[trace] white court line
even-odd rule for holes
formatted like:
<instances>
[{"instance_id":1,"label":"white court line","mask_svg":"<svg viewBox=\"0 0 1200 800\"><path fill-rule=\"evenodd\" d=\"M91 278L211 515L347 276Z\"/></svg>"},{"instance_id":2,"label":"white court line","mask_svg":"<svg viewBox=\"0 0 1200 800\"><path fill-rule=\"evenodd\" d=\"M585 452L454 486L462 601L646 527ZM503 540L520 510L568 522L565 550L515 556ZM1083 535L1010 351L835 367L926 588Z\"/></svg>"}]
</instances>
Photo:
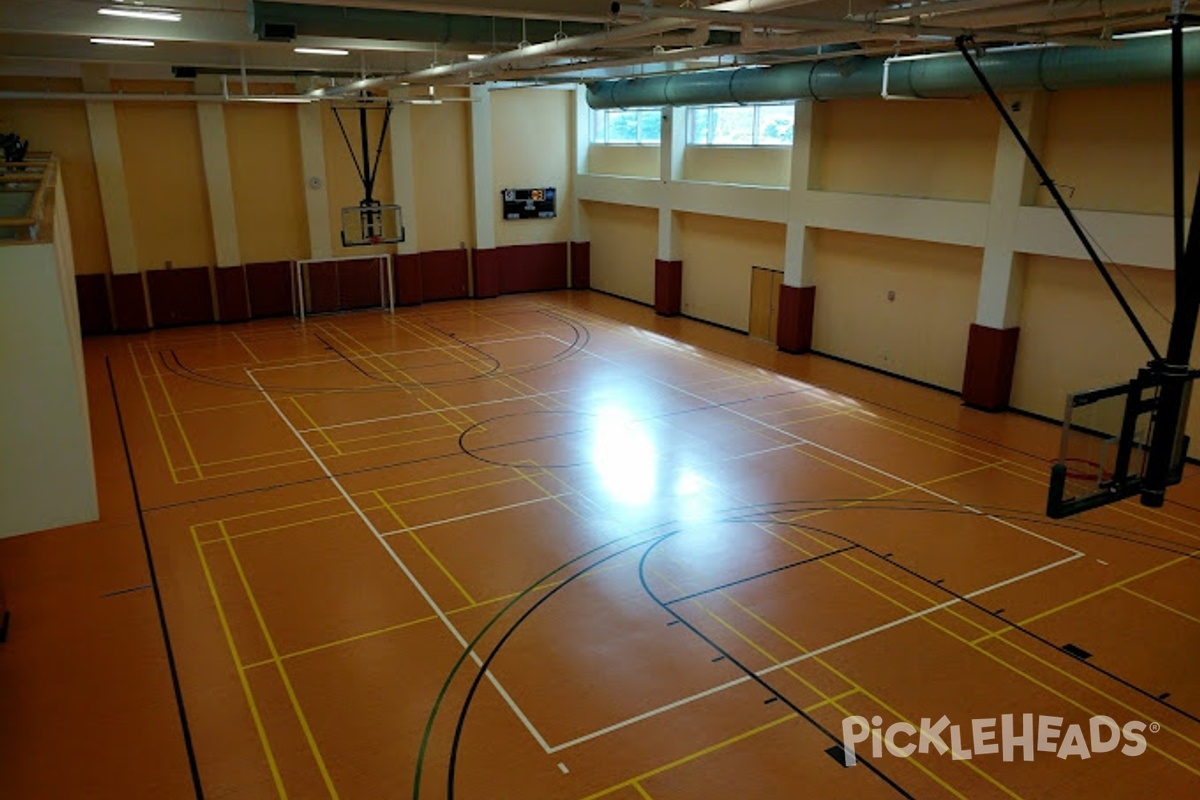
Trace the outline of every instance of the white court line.
<instances>
[{"instance_id":1,"label":"white court line","mask_svg":"<svg viewBox=\"0 0 1200 800\"><path fill-rule=\"evenodd\" d=\"M564 497L575 494L572 492L544 496L457 516L386 532L378 535L382 537L386 537L478 517L533 504Z\"/></svg>"},{"instance_id":2,"label":"white court line","mask_svg":"<svg viewBox=\"0 0 1200 800\"><path fill-rule=\"evenodd\" d=\"M901 625L975 597L1057 567L1080 558L1082 554L1077 554L1012 577L953 599L905 616L804 653L755 672L756 676L761 677ZM752 677L745 675L645 712L552 747L547 752L555 753L600 737L750 681Z\"/></svg>"},{"instance_id":3,"label":"white court line","mask_svg":"<svg viewBox=\"0 0 1200 800\"><path fill-rule=\"evenodd\" d=\"M282 412L274 400L261 385L248 367L245 372L280 418L293 433L324 473L350 505L440 620L464 649L469 649L469 643L447 616L401 558L389 547L376 527L340 482ZM485 675L516 716L546 753L550 752L548 743L489 669ZM484 662L474 650L469 650L469 656L480 668Z\"/></svg>"},{"instance_id":4,"label":"white court line","mask_svg":"<svg viewBox=\"0 0 1200 800\"><path fill-rule=\"evenodd\" d=\"M312 428L298 429L300 433L308 433L345 427L349 427L386 421L402 419L497 404L508 403L521 400L547 397L579 390L575 387L571 388L530 394L521 394L499 399L436 408L368 419L351 421ZM280 391L289 391L284 388Z\"/></svg>"},{"instance_id":5,"label":"white court line","mask_svg":"<svg viewBox=\"0 0 1200 800\"><path fill-rule=\"evenodd\" d=\"M439 347L421 348L398 350L357 356L364 358L384 358L412 354L432 352L443 352L447 350L470 349L482 346L542 338L548 338L563 344L567 344L562 340L547 334L541 333L527 336L477 341L457 340L459 344ZM329 358L322 358L256 367L254 371L261 372L290 369L300 367L345 361L344 357L336 356ZM203 368L208 370L229 369L229 365L217 367ZM439 363L427 366L440 366ZM449 364L460 362L443 362Z\"/></svg>"}]
</instances>

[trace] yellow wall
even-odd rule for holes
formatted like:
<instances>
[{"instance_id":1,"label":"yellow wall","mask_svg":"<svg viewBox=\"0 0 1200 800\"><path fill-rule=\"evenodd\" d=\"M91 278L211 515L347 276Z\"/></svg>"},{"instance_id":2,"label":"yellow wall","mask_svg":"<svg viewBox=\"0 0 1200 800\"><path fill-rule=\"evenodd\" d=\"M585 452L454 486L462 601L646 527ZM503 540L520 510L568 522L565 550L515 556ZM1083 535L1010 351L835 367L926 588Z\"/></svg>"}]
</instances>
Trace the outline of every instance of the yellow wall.
<instances>
[{"instance_id":1,"label":"yellow wall","mask_svg":"<svg viewBox=\"0 0 1200 800\"><path fill-rule=\"evenodd\" d=\"M680 254L683 264L682 311L685 315L744 331L748 330L752 266L762 266L782 270L786 229L785 225L695 214L678 214L678 221L681 243Z\"/></svg>"},{"instance_id":2,"label":"yellow wall","mask_svg":"<svg viewBox=\"0 0 1200 800\"><path fill-rule=\"evenodd\" d=\"M1127 381L1150 359L1148 353L1092 264L1079 260L1029 255L1026 260L1022 314L1013 384L1012 406L1057 419L1062 417L1067 394ZM1119 286L1159 349L1165 351L1173 305L1173 274L1169 271L1125 266L1112 270ZM1193 412L1189 418L1189 432L1194 438L1200 430L1200 397L1194 393ZM1145 297L1131 287L1131 280Z\"/></svg>"},{"instance_id":3,"label":"yellow wall","mask_svg":"<svg viewBox=\"0 0 1200 800\"><path fill-rule=\"evenodd\" d=\"M590 235L591 286L596 289L643 303L652 304L654 300L654 267L657 249L657 233L658 213L656 209L611 204L586 202L582 204Z\"/></svg>"},{"instance_id":4,"label":"yellow wall","mask_svg":"<svg viewBox=\"0 0 1200 800\"><path fill-rule=\"evenodd\" d=\"M307 258L309 250L297 117L292 106L244 103L225 105L226 132L241 257L244 263Z\"/></svg>"},{"instance_id":5,"label":"yellow wall","mask_svg":"<svg viewBox=\"0 0 1200 800\"><path fill-rule=\"evenodd\" d=\"M330 104L321 104L321 112L327 188L330 208L329 219L334 256L365 255L393 253L396 247L390 244L346 247L341 246L342 212L343 207L357 206L363 198L363 186ZM378 172L372 197L385 205L393 202L390 143L385 136L378 164ZM361 131L358 110L340 110L341 120L357 158L362 162ZM383 114L382 106L367 111L368 150L373 165L382 130Z\"/></svg>"},{"instance_id":6,"label":"yellow wall","mask_svg":"<svg viewBox=\"0 0 1200 800\"><path fill-rule=\"evenodd\" d=\"M415 195L418 206L418 245L421 250L430 251L453 249L474 244L472 201L470 141L470 105L465 103L447 103L436 106L411 106L413 139Z\"/></svg>"},{"instance_id":7,"label":"yellow wall","mask_svg":"<svg viewBox=\"0 0 1200 800\"><path fill-rule=\"evenodd\" d=\"M216 262L196 109L193 103L117 102L116 117L140 270L161 269L169 261L176 267L211 266Z\"/></svg>"},{"instance_id":8,"label":"yellow wall","mask_svg":"<svg viewBox=\"0 0 1200 800\"><path fill-rule=\"evenodd\" d=\"M591 144L588 151L587 172L591 174L657 178L660 170L660 150L659 146Z\"/></svg>"},{"instance_id":9,"label":"yellow wall","mask_svg":"<svg viewBox=\"0 0 1200 800\"><path fill-rule=\"evenodd\" d=\"M1072 208L1160 214L1172 214L1170 93L1167 86L1113 87L1050 93L1044 145L1040 157ZM1186 201L1190 212L1200 160L1200 142L1195 133L1200 127L1200 81L1186 86ZM1043 188L1037 194L1037 205L1054 205L1048 191Z\"/></svg>"},{"instance_id":10,"label":"yellow wall","mask_svg":"<svg viewBox=\"0 0 1200 800\"><path fill-rule=\"evenodd\" d=\"M534 88L492 92L492 121L493 190L497 246L568 241L570 234L570 213L572 205L572 172L569 144L575 108L574 94L562 90ZM557 191L557 218L544 220L504 220L500 192L505 188L529 188L554 186Z\"/></svg>"},{"instance_id":11,"label":"yellow wall","mask_svg":"<svg viewBox=\"0 0 1200 800\"><path fill-rule=\"evenodd\" d=\"M51 102L19 101L1 101L0 106L0 131L13 131L29 141L31 151L52 151L59 160L69 216L76 272L81 273L104 273L111 267L84 103L75 101ZM48 91L69 92L82 90L78 79L54 79L6 77L0 79L0 89L18 91Z\"/></svg>"},{"instance_id":12,"label":"yellow wall","mask_svg":"<svg viewBox=\"0 0 1200 800\"><path fill-rule=\"evenodd\" d=\"M968 101L956 100L922 101L842 100L820 105L817 110L820 119L817 187L825 190L929 198L988 201L990 194L999 117L987 99L976 98Z\"/></svg>"},{"instance_id":13,"label":"yellow wall","mask_svg":"<svg viewBox=\"0 0 1200 800\"><path fill-rule=\"evenodd\" d=\"M969 326L975 317L982 253L979 249L821 230L814 232L816 301L813 346L816 350L957 391L961 386ZM896 292L894 301L887 300L888 291Z\"/></svg>"},{"instance_id":14,"label":"yellow wall","mask_svg":"<svg viewBox=\"0 0 1200 800\"><path fill-rule=\"evenodd\" d=\"M791 147L742 147L690 146L684 150L683 178L688 180L750 185L787 186L790 181Z\"/></svg>"}]
</instances>

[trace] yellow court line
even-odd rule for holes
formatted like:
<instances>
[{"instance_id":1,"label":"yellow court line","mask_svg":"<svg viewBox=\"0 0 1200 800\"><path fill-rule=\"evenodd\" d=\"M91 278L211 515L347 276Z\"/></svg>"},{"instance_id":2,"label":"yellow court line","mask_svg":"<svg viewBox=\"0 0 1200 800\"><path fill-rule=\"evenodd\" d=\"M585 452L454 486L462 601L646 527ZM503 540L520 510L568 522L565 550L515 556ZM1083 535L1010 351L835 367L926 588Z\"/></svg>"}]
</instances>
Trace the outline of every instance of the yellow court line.
<instances>
[{"instance_id":1,"label":"yellow court line","mask_svg":"<svg viewBox=\"0 0 1200 800\"><path fill-rule=\"evenodd\" d=\"M645 800L654 800L643 787L636 780L630 785L638 792L639 796Z\"/></svg>"},{"instance_id":2,"label":"yellow court line","mask_svg":"<svg viewBox=\"0 0 1200 800\"><path fill-rule=\"evenodd\" d=\"M340 438L339 442L344 444L362 441L366 441L383 438L391 436L398 436L440 429L446 427L446 423L442 422L437 422L427 425L421 425L389 430L383 433L376 433L360 436Z\"/></svg>"},{"instance_id":3,"label":"yellow court line","mask_svg":"<svg viewBox=\"0 0 1200 800\"><path fill-rule=\"evenodd\" d=\"M1114 704L1134 714L1143 715L1144 711L1122 701L1063 669L1041 658L1007 638L997 640L1056 672ZM981 652L986 654L998 662L1090 715L1094 717L1098 713L1081 702L1072 698L1035 679L1026 673L982 648L976 648ZM1186 771L1200 777L1200 769L1185 762L1147 741L1147 749L1158 753ZM1160 729L1170 733L1195 748L1200 749L1200 743L1187 736L1175 729L1160 723Z\"/></svg>"},{"instance_id":4,"label":"yellow court line","mask_svg":"<svg viewBox=\"0 0 1200 800\"><path fill-rule=\"evenodd\" d=\"M234 457L223 459L204 461L201 465L205 467L222 465L281 455L300 452L307 452L302 448L297 447L280 450L266 451L259 453Z\"/></svg>"},{"instance_id":5,"label":"yellow court line","mask_svg":"<svg viewBox=\"0 0 1200 800\"><path fill-rule=\"evenodd\" d=\"M374 352L371 348L337 326L331 324L326 329L334 339L344 340L339 342L344 347L354 356L367 360L381 361L423 391L442 403L442 408L436 408L423 397L395 380L390 374L381 373L388 382L404 390L440 417L449 425L460 432L464 429L445 415L445 411L454 410L470 424L474 424L474 420L466 414L452 405L434 391L424 386L406 371L393 363L387 358ZM346 341L353 343L353 347L346 347ZM362 348L362 352L357 352L356 348ZM336 330L336 335L329 328Z\"/></svg>"},{"instance_id":6,"label":"yellow court line","mask_svg":"<svg viewBox=\"0 0 1200 800\"><path fill-rule=\"evenodd\" d=\"M288 659L311 654L338 646L364 640L379 635L399 630L440 619L437 615L431 615L369 631L281 655L281 659ZM245 665L244 669L248 670L275 663L271 658Z\"/></svg>"},{"instance_id":7,"label":"yellow court line","mask_svg":"<svg viewBox=\"0 0 1200 800\"><path fill-rule=\"evenodd\" d=\"M162 375L158 369L147 343L143 343L149 361L180 435L186 450L199 477L203 479L204 475L181 420L176 410Z\"/></svg>"},{"instance_id":8,"label":"yellow court line","mask_svg":"<svg viewBox=\"0 0 1200 800\"><path fill-rule=\"evenodd\" d=\"M1200 554L1200 549L1185 556L1181 556L1136 574L1112 583L1054 607L1040 612L1017 623L1023 627L1030 623L1046 617L1112 590L1180 563L1187 561Z\"/></svg>"},{"instance_id":9,"label":"yellow court line","mask_svg":"<svg viewBox=\"0 0 1200 800\"><path fill-rule=\"evenodd\" d=\"M1125 592L1164 609L1193 622L1200 624L1200 617L1197 617L1153 598L1130 589L1122 585L1121 590Z\"/></svg>"},{"instance_id":10,"label":"yellow court line","mask_svg":"<svg viewBox=\"0 0 1200 800\"><path fill-rule=\"evenodd\" d=\"M166 464L171 474L172 482L179 484L178 473L168 449L162 429L158 421L158 415L151 400L148 389L140 368L137 363L137 356L134 351L132 343L128 343L127 346L130 354L132 365L142 391L143 397L155 429Z\"/></svg>"},{"instance_id":11,"label":"yellow court line","mask_svg":"<svg viewBox=\"0 0 1200 800\"><path fill-rule=\"evenodd\" d=\"M267 400L259 399L211 406L199 406L177 411L179 415L202 413L257 405L263 405L267 403ZM157 416L164 418L172 416L168 413L158 413Z\"/></svg>"},{"instance_id":12,"label":"yellow court line","mask_svg":"<svg viewBox=\"0 0 1200 800\"><path fill-rule=\"evenodd\" d=\"M596 800L620 789L688 763L769 730L781 724L799 718L794 712L696 751L692 753L645 772L633 778L620 782L600 791L587 796L581 800Z\"/></svg>"},{"instance_id":13,"label":"yellow court line","mask_svg":"<svg viewBox=\"0 0 1200 800\"><path fill-rule=\"evenodd\" d=\"M979 642L996 635L990 634L977 640L969 640L937 622L928 615L919 617L920 621L933 627L990 659L1093 716L1095 712L1081 702L1059 691L980 646ZM1029 657L1058 672L1109 701L1133 711L1137 710L1082 679L1069 673L1038 657L1006 638L999 638L1003 643L1020 651ZM916 613L903 603L876 589L860 579L841 570L826 559L820 563L833 570L909 613ZM1188 765L1149 743L1147 747L1199 776L1200 771ZM1163 730L1168 730L1194 746L1200 746L1179 732L1163 726Z\"/></svg>"},{"instance_id":14,"label":"yellow court line","mask_svg":"<svg viewBox=\"0 0 1200 800\"><path fill-rule=\"evenodd\" d=\"M871 479L859 474L848 468L835 463L827 459L810 452L811 444L805 441L797 441L796 445L802 455L825 464L828 466L885 490L890 490L893 488L876 480Z\"/></svg>"},{"instance_id":15,"label":"yellow court line","mask_svg":"<svg viewBox=\"0 0 1200 800\"><path fill-rule=\"evenodd\" d=\"M252 689L247 678L225 613L219 598L214 579L200 544L196 530L197 525L191 525L191 533L203 571L218 617L229 650L261 745L279 797L285 800L288 796L263 724Z\"/></svg>"},{"instance_id":16,"label":"yellow court line","mask_svg":"<svg viewBox=\"0 0 1200 800\"><path fill-rule=\"evenodd\" d=\"M699 596L691 600L709 616L772 662L777 665L783 661L737 627L712 610ZM902 721L911 722L908 718L901 714L858 683L836 670L823 659L815 656L814 661L875 702ZM724 590L720 590L720 595L803 653L810 651L734 599ZM836 701L810 681L803 677L789 666L783 670L846 716L850 715L849 710ZM929 767L918 760L913 760L913 765L946 790L962 800L969 799L952 786ZM972 770L1014 798L1019 797L1004 785L977 766L964 762ZM656 575L679 591L679 586L656 570Z\"/></svg>"},{"instance_id":17,"label":"yellow court line","mask_svg":"<svg viewBox=\"0 0 1200 800\"><path fill-rule=\"evenodd\" d=\"M290 679L266 623L236 551L223 523L219 523L229 553L245 593L276 667L317 767L332 800L338 800L339 796L336 790Z\"/></svg>"},{"instance_id":18,"label":"yellow court line","mask_svg":"<svg viewBox=\"0 0 1200 800\"><path fill-rule=\"evenodd\" d=\"M304 464L312 464L312 458L306 458L293 461L278 462L236 470L210 472L205 478L186 478L176 481L181 485L210 480L216 480L252 474L257 472L280 469L286 467ZM189 466L180 467L180 472L193 469ZM319 443L314 447L324 447L325 445Z\"/></svg>"},{"instance_id":19,"label":"yellow court line","mask_svg":"<svg viewBox=\"0 0 1200 800\"><path fill-rule=\"evenodd\" d=\"M326 443L331 446L337 455L344 455L337 444L329 437L325 431L309 414L301 405L296 398L293 396L287 398L311 425L312 429L319 433Z\"/></svg>"},{"instance_id":20,"label":"yellow court line","mask_svg":"<svg viewBox=\"0 0 1200 800\"><path fill-rule=\"evenodd\" d=\"M400 526L418 546L467 601L472 606L478 605L473 597L444 564L421 539L400 516L392 506L383 498L379 491L372 492Z\"/></svg>"}]
</instances>

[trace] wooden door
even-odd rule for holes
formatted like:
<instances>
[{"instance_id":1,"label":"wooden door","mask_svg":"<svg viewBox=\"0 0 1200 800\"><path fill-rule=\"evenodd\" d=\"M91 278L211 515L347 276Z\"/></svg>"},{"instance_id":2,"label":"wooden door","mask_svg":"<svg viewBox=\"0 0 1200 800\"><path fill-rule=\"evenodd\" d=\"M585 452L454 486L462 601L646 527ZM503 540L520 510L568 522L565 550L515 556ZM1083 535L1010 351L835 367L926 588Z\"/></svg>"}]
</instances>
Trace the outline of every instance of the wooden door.
<instances>
[{"instance_id":1,"label":"wooden door","mask_svg":"<svg viewBox=\"0 0 1200 800\"><path fill-rule=\"evenodd\" d=\"M752 268L752 284L749 332L751 336L773 342L776 340L778 317L778 305L780 289L783 278L783 272L757 266Z\"/></svg>"}]
</instances>

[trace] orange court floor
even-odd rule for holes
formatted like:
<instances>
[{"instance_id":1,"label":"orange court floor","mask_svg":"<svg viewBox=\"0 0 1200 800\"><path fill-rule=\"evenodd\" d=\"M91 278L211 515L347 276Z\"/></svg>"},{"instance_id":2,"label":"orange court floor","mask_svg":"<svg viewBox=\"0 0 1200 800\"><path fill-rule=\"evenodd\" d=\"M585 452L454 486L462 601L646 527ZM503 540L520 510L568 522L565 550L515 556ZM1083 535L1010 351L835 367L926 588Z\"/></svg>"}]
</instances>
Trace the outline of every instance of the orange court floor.
<instances>
[{"instance_id":1,"label":"orange court floor","mask_svg":"<svg viewBox=\"0 0 1200 800\"><path fill-rule=\"evenodd\" d=\"M1058 429L1023 415L969 410L954 396L815 355L787 356L768 343L592 292L561 292L319 317L176 329L87 340L85 351L102 516L99 522L0 541L0 572L13 622L0 652L0 798L238 799L685 800L816 798L1200 798L1200 483L1192 470L1160 511L1125 502L1057 523L1042 514ZM844 720L863 717L856 765L846 767ZM961 735L907 733L945 716ZM1117 743L1098 716L1142 733ZM1012 739L1005 757L1002 715L1013 715Z\"/></svg>"}]
</instances>

